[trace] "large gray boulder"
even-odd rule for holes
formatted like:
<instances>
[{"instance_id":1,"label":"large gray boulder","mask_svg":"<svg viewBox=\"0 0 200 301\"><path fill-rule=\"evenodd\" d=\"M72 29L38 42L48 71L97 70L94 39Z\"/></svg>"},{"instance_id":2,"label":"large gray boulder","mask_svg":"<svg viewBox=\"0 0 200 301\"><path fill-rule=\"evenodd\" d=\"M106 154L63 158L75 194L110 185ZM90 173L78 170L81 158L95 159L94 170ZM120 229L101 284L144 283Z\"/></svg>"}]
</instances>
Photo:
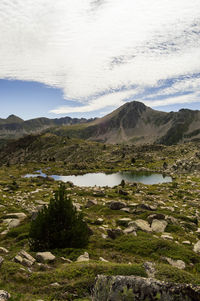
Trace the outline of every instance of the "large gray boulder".
<instances>
[{"instance_id":1,"label":"large gray boulder","mask_svg":"<svg viewBox=\"0 0 200 301\"><path fill-rule=\"evenodd\" d=\"M165 231L165 227L166 228L168 223L164 220L160 220L154 219L152 222L151 227L153 232L161 233Z\"/></svg>"},{"instance_id":2,"label":"large gray boulder","mask_svg":"<svg viewBox=\"0 0 200 301\"><path fill-rule=\"evenodd\" d=\"M131 226L135 226L137 230L139 230L147 232L152 232L152 230L148 222L144 220L140 219L137 220L128 224Z\"/></svg>"},{"instance_id":3,"label":"large gray boulder","mask_svg":"<svg viewBox=\"0 0 200 301\"><path fill-rule=\"evenodd\" d=\"M161 281L156 280L151 278L145 278L133 276L109 276L99 275L96 279L95 285L93 290L92 301L128 301L132 300L137 301L153 301L157 300L162 301L200 301L200 286L197 286L189 284L178 284Z\"/></svg>"},{"instance_id":4,"label":"large gray boulder","mask_svg":"<svg viewBox=\"0 0 200 301\"><path fill-rule=\"evenodd\" d=\"M7 291L1 290L0 291L0 301L4 301L8 300L11 296Z\"/></svg>"},{"instance_id":5,"label":"large gray boulder","mask_svg":"<svg viewBox=\"0 0 200 301\"><path fill-rule=\"evenodd\" d=\"M48 262L52 262L57 258L50 252L39 252L37 253L36 254L36 260L39 262L44 263Z\"/></svg>"},{"instance_id":6,"label":"large gray boulder","mask_svg":"<svg viewBox=\"0 0 200 301\"><path fill-rule=\"evenodd\" d=\"M109 204L111 205L109 206L111 210L119 210L127 206L126 205L126 204L122 202L117 201L113 201Z\"/></svg>"}]
</instances>

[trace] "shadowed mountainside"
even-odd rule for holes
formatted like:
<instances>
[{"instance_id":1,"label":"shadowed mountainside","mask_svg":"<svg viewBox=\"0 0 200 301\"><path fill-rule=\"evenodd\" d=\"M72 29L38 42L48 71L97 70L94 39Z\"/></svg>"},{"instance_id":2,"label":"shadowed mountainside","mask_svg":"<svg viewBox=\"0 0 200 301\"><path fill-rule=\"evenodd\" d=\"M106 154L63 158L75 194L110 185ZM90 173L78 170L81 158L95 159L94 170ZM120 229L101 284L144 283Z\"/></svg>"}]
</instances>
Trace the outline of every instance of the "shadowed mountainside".
<instances>
[{"instance_id":1,"label":"shadowed mountainside","mask_svg":"<svg viewBox=\"0 0 200 301\"><path fill-rule=\"evenodd\" d=\"M58 135L92 140L105 143L112 143L110 144L121 143L136 144L155 143L169 145L195 140L200 138L200 111L195 111L187 109L182 109L177 112L163 112L151 109L142 103L133 101L125 104L116 110L102 118L97 119L92 122L82 125L73 125L69 127L61 127L53 129L53 132Z\"/></svg>"}]
</instances>

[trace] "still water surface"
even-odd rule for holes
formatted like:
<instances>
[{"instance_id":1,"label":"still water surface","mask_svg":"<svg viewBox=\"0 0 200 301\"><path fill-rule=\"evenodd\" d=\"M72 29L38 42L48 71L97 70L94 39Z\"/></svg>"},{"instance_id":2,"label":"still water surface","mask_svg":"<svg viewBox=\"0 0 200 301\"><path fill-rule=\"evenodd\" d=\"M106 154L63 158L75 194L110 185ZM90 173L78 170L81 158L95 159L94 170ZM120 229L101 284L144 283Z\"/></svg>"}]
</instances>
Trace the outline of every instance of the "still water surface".
<instances>
[{"instance_id":1,"label":"still water surface","mask_svg":"<svg viewBox=\"0 0 200 301\"><path fill-rule=\"evenodd\" d=\"M96 185L101 187L106 186L112 187L120 184L122 180L123 180L130 183L137 182L145 184L155 184L172 182L172 178L169 176L163 176L162 174L154 173L129 172L119 172L111 174L99 173L89 173L82 175L76 175L78 176L73 175L69 176L53 175L49 176L52 177L54 180L66 182L71 181L74 185L81 186L92 187ZM37 177L39 176L46 177L46 174L42 173L41 171L37 171L37 174L28 174L24 176L28 178L31 177Z\"/></svg>"}]
</instances>

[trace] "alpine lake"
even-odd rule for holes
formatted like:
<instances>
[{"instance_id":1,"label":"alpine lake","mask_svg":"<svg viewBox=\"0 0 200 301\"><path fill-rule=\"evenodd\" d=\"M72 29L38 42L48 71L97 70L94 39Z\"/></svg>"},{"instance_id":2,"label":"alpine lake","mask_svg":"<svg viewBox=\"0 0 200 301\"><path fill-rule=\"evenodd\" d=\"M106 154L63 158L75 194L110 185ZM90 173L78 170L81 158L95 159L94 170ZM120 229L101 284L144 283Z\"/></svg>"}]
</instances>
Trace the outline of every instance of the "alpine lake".
<instances>
[{"instance_id":1,"label":"alpine lake","mask_svg":"<svg viewBox=\"0 0 200 301\"><path fill-rule=\"evenodd\" d=\"M72 175L68 176L56 175L50 175L49 177L57 181L61 181L65 183L68 182L72 182L74 185L82 187L95 187L93 186L103 187L107 186L109 187L113 187L120 184L122 180L129 183L142 183L148 185L167 183L172 182L172 177L158 173L144 172L128 172L122 171L115 173L108 174L102 173L88 173L81 175ZM47 175L40 170L33 174L26 174L25 176L26 178L37 177L47 177Z\"/></svg>"}]
</instances>

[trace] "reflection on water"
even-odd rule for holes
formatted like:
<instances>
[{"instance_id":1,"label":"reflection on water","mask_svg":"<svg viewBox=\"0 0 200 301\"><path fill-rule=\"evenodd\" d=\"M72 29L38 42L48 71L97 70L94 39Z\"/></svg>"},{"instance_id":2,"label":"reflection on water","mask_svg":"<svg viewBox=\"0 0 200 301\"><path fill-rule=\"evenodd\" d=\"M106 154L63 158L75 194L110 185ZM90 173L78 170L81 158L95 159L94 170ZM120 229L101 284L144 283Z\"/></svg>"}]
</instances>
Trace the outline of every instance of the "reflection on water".
<instances>
[{"instance_id":1,"label":"reflection on water","mask_svg":"<svg viewBox=\"0 0 200 301\"><path fill-rule=\"evenodd\" d=\"M100 173L89 173L82 175L74 176L76 175L67 176L53 175L49 176L58 181L68 182L69 181L73 182L74 185L81 186L91 187L96 185L101 187L106 186L112 187L120 184L122 180L132 183L135 182L139 182L145 184L156 184L163 183L172 182L172 178L169 176L164 176L161 174L134 172L119 172L117 173L110 174ZM39 176L46 177L46 174L42 173L41 171L37 171L37 174L28 174L24 177L30 178L28 177L37 177Z\"/></svg>"}]
</instances>

